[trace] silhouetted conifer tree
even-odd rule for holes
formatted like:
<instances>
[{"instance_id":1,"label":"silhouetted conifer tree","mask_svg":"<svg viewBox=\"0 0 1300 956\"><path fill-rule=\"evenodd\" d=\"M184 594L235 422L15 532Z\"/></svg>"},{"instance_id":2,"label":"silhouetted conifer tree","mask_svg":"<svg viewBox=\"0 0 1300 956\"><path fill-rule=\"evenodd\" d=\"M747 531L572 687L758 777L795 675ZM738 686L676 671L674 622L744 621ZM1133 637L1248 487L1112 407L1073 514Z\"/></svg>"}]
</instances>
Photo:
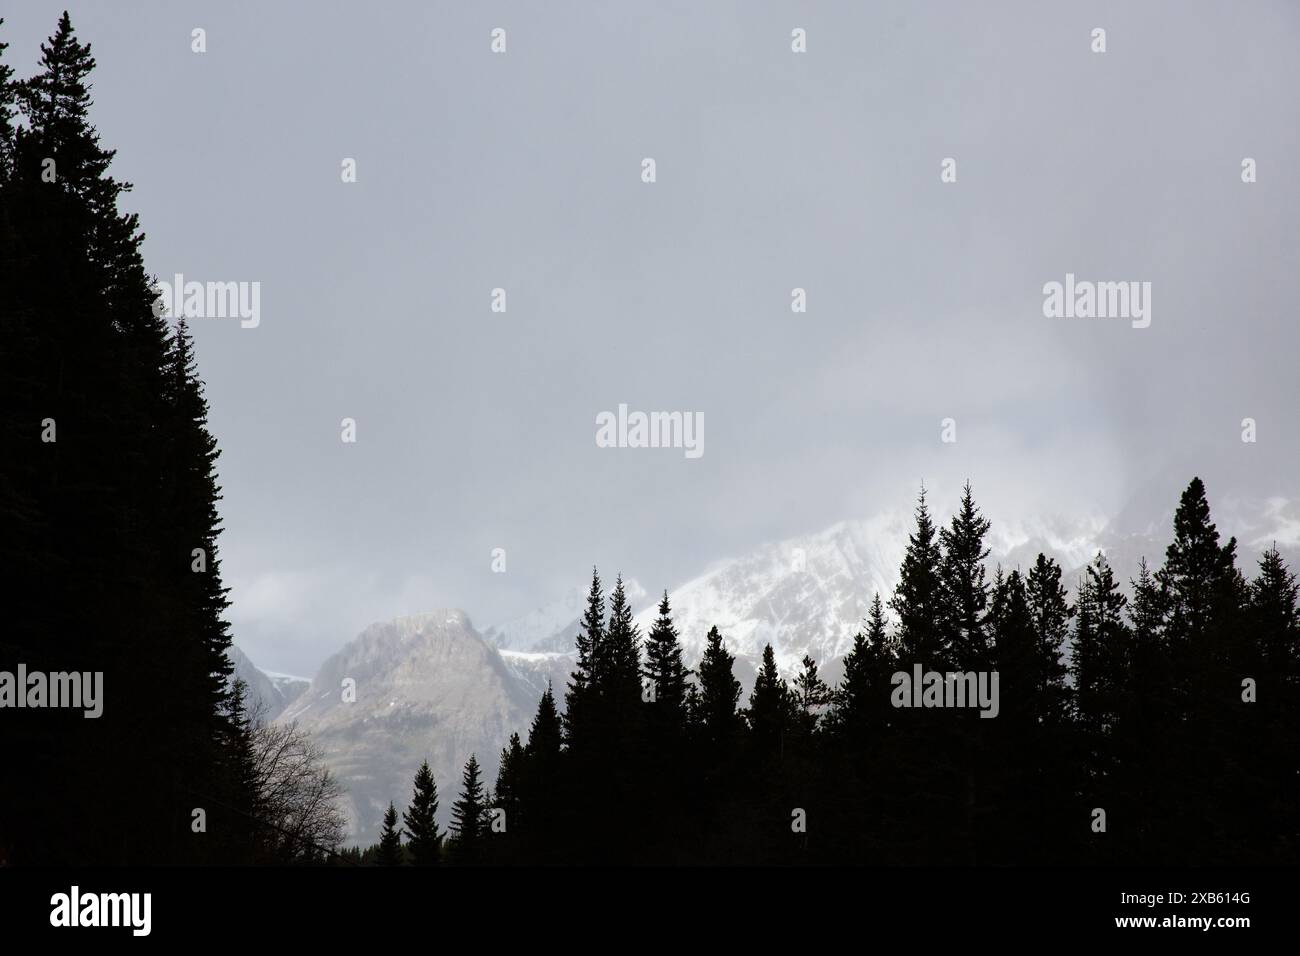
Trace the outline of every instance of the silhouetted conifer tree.
<instances>
[{"instance_id":1,"label":"silhouetted conifer tree","mask_svg":"<svg viewBox=\"0 0 1300 956\"><path fill-rule=\"evenodd\" d=\"M215 448L186 330L171 331L154 307L155 295L139 252L143 238L136 215L120 212L118 202L130 187L108 173L113 158L89 120L92 51L76 37L66 12L42 49L38 74L22 83L0 85L0 335L0 431L13 452L0 465L0 539L22 557L8 581L20 593L0 655L42 670L102 671L114 703L103 718L81 727L12 728L17 754L43 753L26 785L33 798L14 813L28 823L15 837L17 859L37 840L42 863L198 862L230 858L232 824L216 839L196 835L189 825L193 808L244 805L248 800L230 757L229 742L239 733L229 695L229 638L217 554ZM98 799L74 806L56 795L93 791ZM56 423L57 441L41 441L45 421ZM14 129L14 104L24 121Z\"/></svg>"},{"instance_id":2,"label":"silhouetted conifer tree","mask_svg":"<svg viewBox=\"0 0 1300 956\"><path fill-rule=\"evenodd\" d=\"M562 724L556 709L553 691L549 685L539 702L538 708L530 728L526 751L529 759L541 763L552 765L559 756L562 742Z\"/></svg>"},{"instance_id":3,"label":"silhouetted conifer tree","mask_svg":"<svg viewBox=\"0 0 1300 956\"><path fill-rule=\"evenodd\" d=\"M512 733L507 747L502 748L496 782L493 790L493 806L503 812L506 826L506 839L496 841L502 844L513 841L514 832L521 824L521 809L524 788L522 781L525 771L525 752L518 733Z\"/></svg>"},{"instance_id":4,"label":"silhouetted conifer tree","mask_svg":"<svg viewBox=\"0 0 1300 956\"><path fill-rule=\"evenodd\" d=\"M950 526L940 532L941 547L940 574L944 584L944 623L946 630L945 643L949 649L954 663L963 670L981 670L988 666L990 651L984 628L984 620L989 596L984 563L990 553L983 543L991 523L980 514L974 502L970 484L966 483L960 507L951 520Z\"/></svg>"},{"instance_id":5,"label":"silhouetted conifer tree","mask_svg":"<svg viewBox=\"0 0 1300 956\"><path fill-rule=\"evenodd\" d=\"M705 650L697 670L699 680L698 721L706 738L715 745L728 746L733 742L739 725L737 707L741 693L741 686L733 671L735 658L726 649L716 627L712 627L707 635Z\"/></svg>"},{"instance_id":6,"label":"silhouetted conifer tree","mask_svg":"<svg viewBox=\"0 0 1300 956\"><path fill-rule=\"evenodd\" d=\"M598 675L604 654L603 645L605 633L605 606L602 585L597 571L593 567L593 575L586 606L576 641L576 663L567 688L565 712L563 719L566 741L571 749L580 749L589 743L595 717L592 712L595 705Z\"/></svg>"},{"instance_id":7,"label":"silhouetted conifer tree","mask_svg":"<svg viewBox=\"0 0 1300 956\"><path fill-rule=\"evenodd\" d=\"M1099 553L1086 569L1084 578L1080 584L1076 608L1077 621L1073 654L1078 718L1085 732L1094 735L1107 733L1115 721L1125 677L1128 635L1123 613L1127 602L1104 555Z\"/></svg>"},{"instance_id":8,"label":"silhouetted conifer tree","mask_svg":"<svg viewBox=\"0 0 1300 956\"><path fill-rule=\"evenodd\" d=\"M916 514L916 530L911 534L900 573L900 578L890 605L898 620L899 663L906 669L918 663L926 670L944 668L952 656L942 629L945 606L945 591L941 574L941 554L935 528L926 503L924 488L920 494Z\"/></svg>"},{"instance_id":9,"label":"silhouetted conifer tree","mask_svg":"<svg viewBox=\"0 0 1300 956\"><path fill-rule=\"evenodd\" d=\"M604 652L597 657L596 683L599 697L606 706L602 708L604 718L611 723L611 736L617 738L631 731L641 711L642 694L640 650L640 639L620 574L610 597L608 622L602 647Z\"/></svg>"},{"instance_id":10,"label":"silhouetted conifer tree","mask_svg":"<svg viewBox=\"0 0 1300 956\"><path fill-rule=\"evenodd\" d=\"M1036 712L1043 721L1050 724L1065 724L1070 718L1069 689L1066 682L1068 668L1065 656L1065 646L1074 612L1067 599L1066 591L1061 582L1062 570L1054 560L1040 553L1026 579L1026 596L1036 640L1037 674L1038 678Z\"/></svg>"},{"instance_id":11,"label":"silhouetted conifer tree","mask_svg":"<svg viewBox=\"0 0 1300 956\"><path fill-rule=\"evenodd\" d=\"M408 840L407 845L413 865L430 866L440 862L442 837L438 830L435 818L439 803L436 785L427 760L421 764L414 778L411 805L402 815Z\"/></svg>"},{"instance_id":12,"label":"silhouetted conifer tree","mask_svg":"<svg viewBox=\"0 0 1300 956\"><path fill-rule=\"evenodd\" d=\"M672 621L667 591L665 590L658 609L658 616L646 642L646 659L645 676L652 693L650 712L653 726L660 732L673 736L678 735L684 730L686 718L687 691L689 670L683 665L681 644Z\"/></svg>"},{"instance_id":13,"label":"silhouetted conifer tree","mask_svg":"<svg viewBox=\"0 0 1300 956\"><path fill-rule=\"evenodd\" d=\"M403 861L403 851L401 843L401 831L398 827L398 812L391 801L389 806L384 815L377 860L378 865L390 867L401 865Z\"/></svg>"},{"instance_id":14,"label":"silhouetted conifer tree","mask_svg":"<svg viewBox=\"0 0 1300 956\"><path fill-rule=\"evenodd\" d=\"M561 778L562 723L556 708L553 692L549 684L541 698L530 728L519 776L520 821L517 827L513 820L507 819L508 832L519 835L525 858L555 861L555 847L567 842L563 812L572 809L573 800L562 792L567 782Z\"/></svg>"},{"instance_id":15,"label":"silhouetted conifer tree","mask_svg":"<svg viewBox=\"0 0 1300 956\"><path fill-rule=\"evenodd\" d=\"M796 676L792 690L797 709L798 724L805 734L811 734L817 730L822 713L830 703L832 696L830 688L819 676L816 661L806 654L802 660L800 673Z\"/></svg>"},{"instance_id":16,"label":"silhouetted conifer tree","mask_svg":"<svg viewBox=\"0 0 1300 956\"><path fill-rule=\"evenodd\" d=\"M898 668L894 645L888 634L881 600L878 593L874 596L868 615L866 629L855 636L853 645L844 660L844 674L833 696L834 709L829 722L836 733L847 737L853 746L860 744L868 734L878 733L884 729L890 709L889 698L891 676Z\"/></svg>"},{"instance_id":17,"label":"silhouetted conifer tree","mask_svg":"<svg viewBox=\"0 0 1300 956\"><path fill-rule=\"evenodd\" d=\"M485 844L489 834L488 808L480 776L481 771L475 755L471 755L464 769L460 795L452 807L451 829L454 834L453 849L453 861L462 864L475 864L483 861L486 851Z\"/></svg>"},{"instance_id":18,"label":"silhouetted conifer tree","mask_svg":"<svg viewBox=\"0 0 1300 956\"><path fill-rule=\"evenodd\" d=\"M764 646L761 664L745 715L756 747L760 754L772 754L781 748L783 737L794 725L794 703L787 683L779 674L771 644Z\"/></svg>"}]
</instances>

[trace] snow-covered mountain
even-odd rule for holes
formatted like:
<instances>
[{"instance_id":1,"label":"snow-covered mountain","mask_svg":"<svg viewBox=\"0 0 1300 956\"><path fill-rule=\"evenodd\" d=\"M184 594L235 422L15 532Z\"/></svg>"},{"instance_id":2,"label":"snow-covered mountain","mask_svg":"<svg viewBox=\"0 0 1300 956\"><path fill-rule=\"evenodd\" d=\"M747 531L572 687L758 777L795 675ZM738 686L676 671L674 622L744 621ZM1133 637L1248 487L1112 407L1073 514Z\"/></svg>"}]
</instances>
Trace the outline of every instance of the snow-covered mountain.
<instances>
[{"instance_id":1,"label":"snow-covered mountain","mask_svg":"<svg viewBox=\"0 0 1300 956\"><path fill-rule=\"evenodd\" d=\"M501 750L513 731L525 736L539 697L550 682L562 708L585 591L576 588L552 604L478 633L462 611L442 610L373 625L323 664L310 689L291 703L279 719L294 720L312 733L350 794L352 838L371 843L388 800L404 805L419 761L429 758L446 811L458 790L462 765L475 752L491 785ZM765 643L772 643L780 668L791 674L806 653L817 659L824 677L834 682L875 592L889 600L915 519L911 511L898 510L865 520L841 522L819 532L765 545L716 564L669 591L672 612L689 666L699 661L709 628L716 625L737 660L736 675L748 690ZM1073 588L1083 568L1099 550L1105 552L1122 581L1135 577L1140 556L1158 568L1172 534L1172 507L1166 519L1120 527L1093 516L1010 519L990 513L989 567L1029 569L1040 550L1062 565L1066 586ZM1300 504L1287 498L1223 503L1214 513L1222 536L1237 535L1241 568L1252 577L1260 552L1276 540L1292 567L1300 567ZM631 579L626 584L642 635L649 632L657 613L657 599ZM342 692L347 677L355 681L356 702L345 702ZM938 510L934 522L945 527L951 516Z\"/></svg>"},{"instance_id":2,"label":"snow-covered mountain","mask_svg":"<svg viewBox=\"0 0 1300 956\"><path fill-rule=\"evenodd\" d=\"M670 603L688 663L694 664L702 655L708 630L716 624L737 661L737 674L747 686L766 643L772 643L781 670L793 673L806 653L834 671L835 661L846 654L876 592L889 601L914 522L914 513L898 509L864 520L841 522L819 532L763 545L738 557L718 562L699 575L669 590ZM1069 569L1083 566L1105 543L1105 520L1096 516L1007 521L995 520L988 539L991 565L1028 567L1041 550ZM514 620L488 628L483 635L501 647L503 656L532 671L557 673L572 666L571 655L587 593L577 587L557 601ZM642 635L648 633L657 614L657 598L631 578L625 584ZM935 522L945 524L948 517L937 512Z\"/></svg>"},{"instance_id":3,"label":"snow-covered mountain","mask_svg":"<svg viewBox=\"0 0 1300 956\"><path fill-rule=\"evenodd\" d=\"M517 651L568 654L573 650L580 619L587 601L587 588L575 587L557 600L509 621L488 627L483 633L484 638L499 648ZM641 611L654 601L652 597L636 579L627 579L624 583L625 595L634 613Z\"/></svg>"},{"instance_id":4,"label":"snow-covered mountain","mask_svg":"<svg viewBox=\"0 0 1300 956\"><path fill-rule=\"evenodd\" d=\"M236 645L231 645L228 654L234 668L232 679L243 680L247 686L250 713L256 713L265 721L273 721L309 686L310 681L305 678L260 670Z\"/></svg>"},{"instance_id":5,"label":"snow-covered mountain","mask_svg":"<svg viewBox=\"0 0 1300 956\"><path fill-rule=\"evenodd\" d=\"M837 660L847 653L876 592L887 602L893 591L914 522L913 513L894 510L863 521L844 521L817 533L765 545L735 559L722 562L670 591L669 599L687 660L693 663L701 657L709 628L717 625L729 650L738 657L738 674L759 661L764 645L771 642L779 667L788 674L796 670L805 653L818 661L824 673L835 674ZM1028 566L1041 550L1068 568L1083 562L1101 546L1104 523L1095 517L995 523L989 535L990 565ZM658 612L651 606L635 618L643 633L647 633ZM946 517L937 514L936 523L946 524Z\"/></svg>"},{"instance_id":6,"label":"snow-covered mountain","mask_svg":"<svg viewBox=\"0 0 1300 956\"><path fill-rule=\"evenodd\" d=\"M562 651L567 648L549 646L562 634L577 622L582 612L586 597L585 590L575 586L558 599L515 618L486 628L483 632L484 639L495 646L524 651Z\"/></svg>"},{"instance_id":7,"label":"snow-covered mountain","mask_svg":"<svg viewBox=\"0 0 1300 956\"><path fill-rule=\"evenodd\" d=\"M347 813L351 838L364 844L376 840L381 817L390 800L402 808L410 795L413 777L422 760L428 759L442 798L440 810L443 825L460 785L462 768L472 753L477 756L489 788L495 779L500 751L513 731L525 735L545 683L544 655L514 655L508 660L477 633L464 611L448 609L373 624L324 663L310 686L279 718L307 730L324 752L326 761L348 791Z\"/></svg>"}]
</instances>

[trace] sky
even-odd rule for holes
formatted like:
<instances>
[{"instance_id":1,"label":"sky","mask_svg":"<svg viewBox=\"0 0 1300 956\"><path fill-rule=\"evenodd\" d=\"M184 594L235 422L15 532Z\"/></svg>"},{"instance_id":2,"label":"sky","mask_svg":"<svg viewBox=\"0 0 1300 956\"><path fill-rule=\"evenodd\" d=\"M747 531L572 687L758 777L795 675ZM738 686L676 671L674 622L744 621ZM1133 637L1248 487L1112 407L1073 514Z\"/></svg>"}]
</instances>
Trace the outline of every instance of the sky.
<instances>
[{"instance_id":1,"label":"sky","mask_svg":"<svg viewBox=\"0 0 1300 956\"><path fill-rule=\"evenodd\" d=\"M47 3L25 0L0 29L18 76L30 75L63 7L97 59L92 116L146 233L145 264L161 279L260 283L260 324L212 317L192 321L221 457L222 564L235 640L263 669L306 674L370 622L439 607L462 607L480 627L509 619L586 583L593 563L658 592L755 545L912 504L923 481L943 512L969 478L987 515L1117 513L1150 496L1171 506L1193 473L1205 477L1211 495L1297 495L1300 253L1300 7L1288 2L700 3ZM620 406L703 416L703 455L670 448L598 447L595 418ZM1148 327L1121 317L1046 317L1044 285L1076 280L1150 283ZM791 311L794 288L806 290L807 312ZM343 418L356 421L356 442L341 440ZM492 311L493 289L506 290L506 312ZM1241 441L1245 417L1255 419L1256 441ZM793 30L805 30L806 52L792 51Z\"/></svg>"}]
</instances>

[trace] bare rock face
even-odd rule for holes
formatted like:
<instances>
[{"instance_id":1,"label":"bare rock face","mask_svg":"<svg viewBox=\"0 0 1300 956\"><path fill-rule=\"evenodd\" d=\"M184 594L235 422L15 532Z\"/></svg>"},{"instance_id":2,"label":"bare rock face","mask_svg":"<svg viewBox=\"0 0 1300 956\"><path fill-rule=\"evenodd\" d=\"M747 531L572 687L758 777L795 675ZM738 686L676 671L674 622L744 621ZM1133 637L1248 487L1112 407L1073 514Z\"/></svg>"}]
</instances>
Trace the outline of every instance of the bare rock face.
<instances>
[{"instance_id":1,"label":"bare rock face","mask_svg":"<svg viewBox=\"0 0 1300 956\"><path fill-rule=\"evenodd\" d=\"M525 737L539 697L535 680L525 680L475 631L467 616L459 610L439 610L372 625L324 663L311 685L280 717L281 721L296 721L324 751L328 764L348 791L349 837L364 845L377 840L381 817L391 799L401 811L409 802L414 774L422 760L428 759L438 788L440 821L444 826L460 787L463 765L476 753L490 787L495 778L500 751L514 731Z\"/></svg>"}]
</instances>

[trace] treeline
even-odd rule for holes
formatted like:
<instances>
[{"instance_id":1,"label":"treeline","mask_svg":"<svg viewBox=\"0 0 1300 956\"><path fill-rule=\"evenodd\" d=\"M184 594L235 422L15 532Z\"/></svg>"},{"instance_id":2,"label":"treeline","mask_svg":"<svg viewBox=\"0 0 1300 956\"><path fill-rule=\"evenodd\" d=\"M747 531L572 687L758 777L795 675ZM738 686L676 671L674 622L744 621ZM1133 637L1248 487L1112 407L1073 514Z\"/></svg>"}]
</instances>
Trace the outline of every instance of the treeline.
<instances>
[{"instance_id":1,"label":"treeline","mask_svg":"<svg viewBox=\"0 0 1300 956\"><path fill-rule=\"evenodd\" d=\"M886 605L877 594L833 689L808 657L791 681L780 675L769 645L747 702L720 632L710 630L703 658L688 671L666 593L650 633L639 635L620 578L607 601L598 573L593 576L562 717L551 689L542 696L525 744L516 733L503 753L494 792L484 797L472 760L445 852L428 806L434 783L424 765L405 822L412 842L403 848L396 807L390 806L381 844L352 856L359 863L626 863L1133 864L1296 862L1300 855L1300 764L1297 584L1275 548L1266 552L1250 582L1236 566L1236 539L1220 540L1199 478L1182 495L1162 567L1138 567L1129 598L1103 554L1088 565L1071 603L1058 564L1041 553L1031 568L986 570L988 524L967 489L948 527L936 527L922 493L896 591ZM996 717L981 717L978 708L900 707L898 674L918 665L925 671L999 674Z\"/></svg>"},{"instance_id":2,"label":"treeline","mask_svg":"<svg viewBox=\"0 0 1300 956\"><path fill-rule=\"evenodd\" d=\"M312 790L330 789L302 735L287 741L252 721L230 679L227 599L220 572L214 442L189 332L162 317L139 251L143 237L136 215L119 212L118 201L129 186L108 173L113 157L89 121L91 50L76 38L66 12L41 50L39 73L17 81L0 42L0 441L0 548L6 581L5 626L0 632L0 671L103 673L103 714L88 720L76 709L5 709L0 712L0 863L254 862L322 858L327 848L312 843L332 835L328 814L301 812Z\"/></svg>"}]
</instances>

